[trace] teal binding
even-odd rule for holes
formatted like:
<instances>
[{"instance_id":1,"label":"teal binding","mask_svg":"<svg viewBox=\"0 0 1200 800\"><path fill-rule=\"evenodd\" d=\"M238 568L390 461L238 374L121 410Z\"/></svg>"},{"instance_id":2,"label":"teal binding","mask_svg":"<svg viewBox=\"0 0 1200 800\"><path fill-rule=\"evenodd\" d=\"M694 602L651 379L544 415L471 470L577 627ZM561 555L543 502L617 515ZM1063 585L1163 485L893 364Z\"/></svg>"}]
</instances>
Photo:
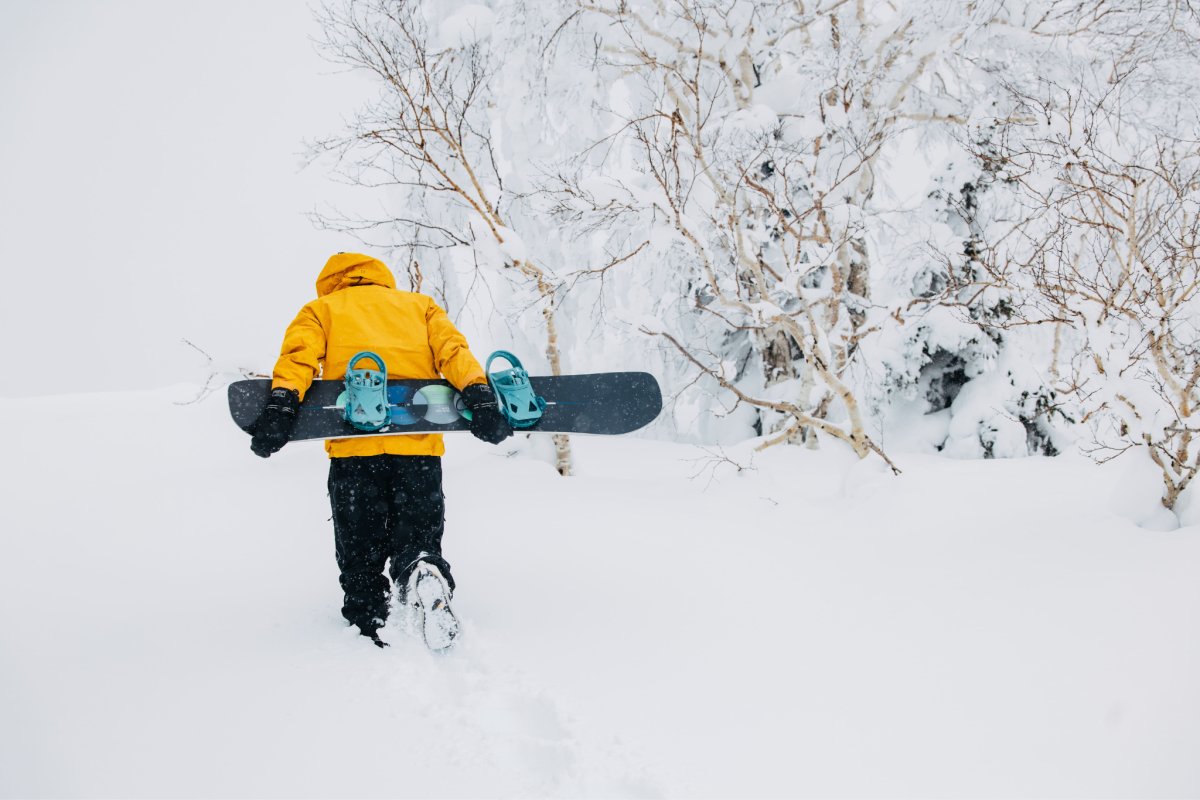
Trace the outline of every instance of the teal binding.
<instances>
[{"instance_id":1,"label":"teal binding","mask_svg":"<svg viewBox=\"0 0 1200 800\"><path fill-rule=\"evenodd\" d=\"M362 351L353 356L348 363L344 379L346 390L345 419L353 427L362 431L376 431L386 426L390 420L387 396L387 376L386 365L378 355L369 351ZM369 359L375 362L377 369L356 369L354 365L362 359Z\"/></svg>"},{"instance_id":2,"label":"teal binding","mask_svg":"<svg viewBox=\"0 0 1200 800\"><path fill-rule=\"evenodd\" d=\"M540 420L547 406L546 400L535 394L528 375L518 358L508 351L498 350L491 354L487 361L485 368L489 384L496 396L500 410L514 430L532 427ZM510 369L491 373L491 363L498 358L502 358L509 362Z\"/></svg>"}]
</instances>

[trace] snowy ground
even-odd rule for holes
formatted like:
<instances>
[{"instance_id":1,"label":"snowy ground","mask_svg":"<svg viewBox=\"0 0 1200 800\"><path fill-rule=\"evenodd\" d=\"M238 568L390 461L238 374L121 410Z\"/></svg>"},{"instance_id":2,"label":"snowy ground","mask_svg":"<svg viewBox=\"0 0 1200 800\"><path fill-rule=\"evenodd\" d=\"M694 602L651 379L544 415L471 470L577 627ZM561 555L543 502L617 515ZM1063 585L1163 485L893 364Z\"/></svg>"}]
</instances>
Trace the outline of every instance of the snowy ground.
<instances>
[{"instance_id":1,"label":"snowy ground","mask_svg":"<svg viewBox=\"0 0 1200 800\"><path fill-rule=\"evenodd\" d=\"M449 442L447 555L456 568L465 637L455 652L438 658L394 630L384 652L342 627L320 445L292 445L267 462L252 456L217 395L197 405L175 405L188 388L148 393L0 401L5 423L0 492L0 796L453 796L1198 796L1200 785L1200 526L1167 533L1142 530L1109 512L1117 475L1077 458L979 462L900 455L903 477L831 452L774 449L740 474L700 449L630 437L576 440L580 476L562 481L542 462L456 437ZM728 457L748 465L748 450L728 450Z\"/></svg>"}]
</instances>

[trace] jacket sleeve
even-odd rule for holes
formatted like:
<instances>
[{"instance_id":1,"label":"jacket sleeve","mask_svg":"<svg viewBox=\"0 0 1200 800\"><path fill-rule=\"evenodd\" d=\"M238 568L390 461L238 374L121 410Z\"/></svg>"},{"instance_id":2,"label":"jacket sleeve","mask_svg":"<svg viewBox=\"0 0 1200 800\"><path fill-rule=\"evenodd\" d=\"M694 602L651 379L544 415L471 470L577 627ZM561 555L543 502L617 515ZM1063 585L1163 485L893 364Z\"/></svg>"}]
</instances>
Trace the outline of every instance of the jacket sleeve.
<instances>
[{"instance_id":1,"label":"jacket sleeve","mask_svg":"<svg viewBox=\"0 0 1200 800\"><path fill-rule=\"evenodd\" d=\"M275 365L272 377L272 388L282 387L296 390L303 399L315 378L320 374L321 366L326 354L326 333L316 314L310 306L304 306L286 330L280 356Z\"/></svg>"},{"instance_id":2,"label":"jacket sleeve","mask_svg":"<svg viewBox=\"0 0 1200 800\"><path fill-rule=\"evenodd\" d=\"M429 341L436 368L448 381L460 390L471 384L487 382L484 371L475 357L470 351L465 337L453 324L444 310L430 299L426 313Z\"/></svg>"}]
</instances>

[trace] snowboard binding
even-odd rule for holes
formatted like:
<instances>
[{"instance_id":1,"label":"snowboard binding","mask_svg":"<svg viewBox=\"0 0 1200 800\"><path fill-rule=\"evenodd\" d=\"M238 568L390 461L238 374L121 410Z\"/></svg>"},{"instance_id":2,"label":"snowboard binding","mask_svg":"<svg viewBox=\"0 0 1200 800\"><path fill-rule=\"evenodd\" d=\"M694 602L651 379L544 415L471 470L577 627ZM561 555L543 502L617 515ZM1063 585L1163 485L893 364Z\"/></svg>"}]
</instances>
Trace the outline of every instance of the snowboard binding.
<instances>
[{"instance_id":1,"label":"snowboard binding","mask_svg":"<svg viewBox=\"0 0 1200 800\"><path fill-rule=\"evenodd\" d=\"M508 351L498 350L489 355L485 369L488 382L496 396L499 408L511 427L518 430L532 427L541 419L547 407L546 401L534 392L528 374L517 357ZM491 369L492 362L498 358L502 358L510 364L510 368L493 373Z\"/></svg>"},{"instance_id":2,"label":"snowboard binding","mask_svg":"<svg viewBox=\"0 0 1200 800\"><path fill-rule=\"evenodd\" d=\"M346 392L345 421L358 430L370 432L380 430L390 422L390 416L387 395L387 376L386 365L378 355L369 351L362 351L353 356L348 363L344 380ZM375 362L377 369L358 369L354 366L362 359L369 359Z\"/></svg>"}]
</instances>

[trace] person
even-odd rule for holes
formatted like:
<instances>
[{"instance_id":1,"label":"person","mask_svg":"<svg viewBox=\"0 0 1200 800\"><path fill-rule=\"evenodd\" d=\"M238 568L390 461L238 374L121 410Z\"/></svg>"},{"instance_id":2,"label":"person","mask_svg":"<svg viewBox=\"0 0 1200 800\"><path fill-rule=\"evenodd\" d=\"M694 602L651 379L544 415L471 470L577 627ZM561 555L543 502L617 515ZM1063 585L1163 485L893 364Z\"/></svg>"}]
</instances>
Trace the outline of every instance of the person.
<instances>
[{"instance_id":1,"label":"person","mask_svg":"<svg viewBox=\"0 0 1200 800\"><path fill-rule=\"evenodd\" d=\"M419 625L429 646L437 650L449 646L458 632L458 622L449 605L456 583L442 551L445 506L441 462L445 447L440 433L381 436L364 435L325 441L330 463L328 482L337 562L345 601L341 611L347 622L383 648L378 632L388 619L390 586L385 567L403 604L419 613ZM355 253L338 253L329 259L316 281L317 298L304 306L287 329L273 374L270 395L252 430L251 451L264 458L280 450L289 439L300 404L314 379L343 379L350 358L364 350L381 355L390 378L444 378L459 389L465 406L471 411L470 430L478 438L496 445L513 433L499 409L482 367L444 310L425 294L397 290L392 272L378 259Z\"/></svg>"}]
</instances>

